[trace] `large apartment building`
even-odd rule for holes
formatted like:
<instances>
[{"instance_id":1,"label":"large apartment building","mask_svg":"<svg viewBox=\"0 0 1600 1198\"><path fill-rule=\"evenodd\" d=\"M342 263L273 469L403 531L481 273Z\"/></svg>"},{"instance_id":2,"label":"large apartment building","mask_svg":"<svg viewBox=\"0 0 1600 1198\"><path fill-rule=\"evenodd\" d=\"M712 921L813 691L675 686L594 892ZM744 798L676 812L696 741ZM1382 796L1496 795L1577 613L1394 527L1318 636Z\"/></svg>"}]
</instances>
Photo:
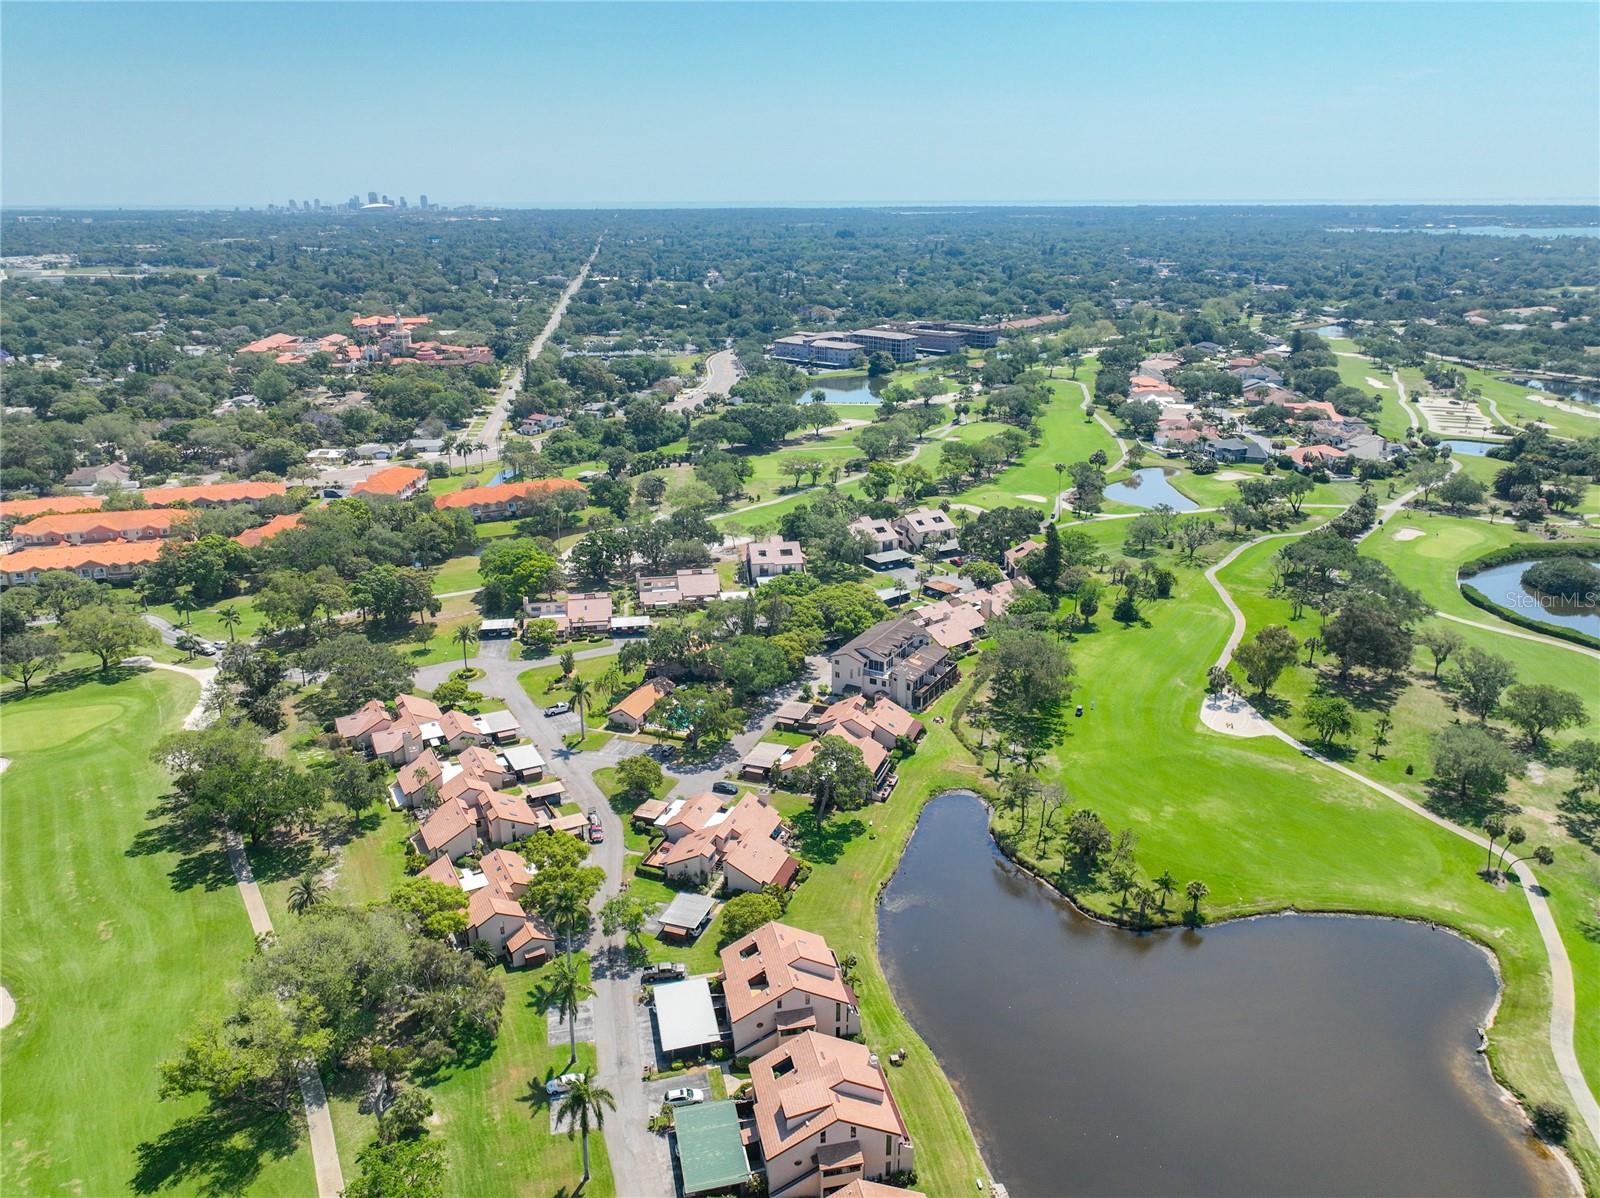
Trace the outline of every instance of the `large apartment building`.
<instances>
[{"instance_id":1,"label":"large apartment building","mask_svg":"<svg viewBox=\"0 0 1600 1198\"><path fill-rule=\"evenodd\" d=\"M960 672L947 653L917 621L904 617L882 621L830 654L833 691L842 692L854 689L867 696L885 695L910 712L923 709L957 681Z\"/></svg>"}]
</instances>

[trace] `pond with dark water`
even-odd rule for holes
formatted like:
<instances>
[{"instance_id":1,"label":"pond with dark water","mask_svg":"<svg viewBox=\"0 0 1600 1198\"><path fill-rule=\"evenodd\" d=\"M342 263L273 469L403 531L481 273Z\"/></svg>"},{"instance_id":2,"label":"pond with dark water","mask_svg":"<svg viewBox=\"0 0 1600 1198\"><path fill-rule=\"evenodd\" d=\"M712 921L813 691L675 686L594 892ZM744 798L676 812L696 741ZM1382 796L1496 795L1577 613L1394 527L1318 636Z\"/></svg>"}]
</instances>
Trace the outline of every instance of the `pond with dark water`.
<instances>
[{"instance_id":1,"label":"pond with dark water","mask_svg":"<svg viewBox=\"0 0 1600 1198\"><path fill-rule=\"evenodd\" d=\"M1522 560L1490 568L1461 579L1494 601L1528 618L1600 636L1600 606L1576 603L1533 591L1522 584L1522 575L1533 564L1534 560ZM1600 569L1596 569L1596 589L1600 591Z\"/></svg>"},{"instance_id":2,"label":"pond with dark water","mask_svg":"<svg viewBox=\"0 0 1600 1198\"><path fill-rule=\"evenodd\" d=\"M842 375L808 380L805 392L798 398L800 403L810 403L813 390L820 389L826 393L826 403L833 405L879 405L879 393L887 383L886 379L869 378L866 374L854 375Z\"/></svg>"},{"instance_id":3,"label":"pond with dark water","mask_svg":"<svg viewBox=\"0 0 1600 1198\"><path fill-rule=\"evenodd\" d=\"M929 802L879 908L879 950L895 995L954 1083L995 1176L1018 1198L1070 1195L1517 1195L1569 1193L1565 1172L1519 1128L1477 1053L1477 1030L1495 1003L1497 980L1487 955L1462 939L1418 923L1346 917L1278 916L1139 936L1092 920L1001 856L987 833L987 810L971 795L953 793Z\"/></svg>"}]
</instances>

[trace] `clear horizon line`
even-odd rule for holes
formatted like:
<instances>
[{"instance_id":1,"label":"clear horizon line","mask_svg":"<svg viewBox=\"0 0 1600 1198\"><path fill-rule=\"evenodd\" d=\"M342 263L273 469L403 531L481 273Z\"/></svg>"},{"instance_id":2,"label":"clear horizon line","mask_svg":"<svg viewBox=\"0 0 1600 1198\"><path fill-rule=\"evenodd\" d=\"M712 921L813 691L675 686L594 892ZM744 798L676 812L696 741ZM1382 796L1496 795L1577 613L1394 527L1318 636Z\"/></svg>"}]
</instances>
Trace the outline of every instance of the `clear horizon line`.
<instances>
[{"instance_id":1,"label":"clear horizon line","mask_svg":"<svg viewBox=\"0 0 1600 1198\"><path fill-rule=\"evenodd\" d=\"M1477 205L1504 208L1531 207L1579 207L1600 209L1600 197L1505 198L1444 198L1274 199L1244 198L1191 199L1050 200L861 199L731 200L574 200L516 201L464 200L385 210L413 213L464 207L504 210L589 211L609 208L635 210L725 209L781 209L882 208L914 206L938 208L1026 208L1165 207L1182 208L1236 206L1253 207L1332 207L1355 206L1384 207L1416 206L1435 207ZM266 213L269 201L252 203L220 201L202 202L46 202L12 203L0 200L0 211L249 211ZM353 211L334 204L321 208L301 211L336 213Z\"/></svg>"}]
</instances>

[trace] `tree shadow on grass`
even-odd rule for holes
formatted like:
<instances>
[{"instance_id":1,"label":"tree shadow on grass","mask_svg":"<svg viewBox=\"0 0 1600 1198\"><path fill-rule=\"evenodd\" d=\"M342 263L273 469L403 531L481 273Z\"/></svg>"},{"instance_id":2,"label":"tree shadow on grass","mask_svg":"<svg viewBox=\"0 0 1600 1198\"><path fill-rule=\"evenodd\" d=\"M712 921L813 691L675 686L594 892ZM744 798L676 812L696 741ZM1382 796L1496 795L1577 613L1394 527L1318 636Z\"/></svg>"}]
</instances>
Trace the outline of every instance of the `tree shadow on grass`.
<instances>
[{"instance_id":1,"label":"tree shadow on grass","mask_svg":"<svg viewBox=\"0 0 1600 1198\"><path fill-rule=\"evenodd\" d=\"M1587 797L1574 789L1558 802L1558 818L1567 834L1596 853L1600 853L1600 799Z\"/></svg>"},{"instance_id":2,"label":"tree shadow on grass","mask_svg":"<svg viewBox=\"0 0 1600 1198\"><path fill-rule=\"evenodd\" d=\"M1424 783L1427 795L1423 805L1430 811L1469 829L1478 829L1490 814L1510 816L1520 811L1521 807L1498 798L1485 798L1469 794L1461 795L1455 790L1434 780Z\"/></svg>"},{"instance_id":3,"label":"tree shadow on grass","mask_svg":"<svg viewBox=\"0 0 1600 1198\"><path fill-rule=\"evenodd\" d=\"M258 1114L213 1107L182 1119L155 1139L143 1142L135 1148L136 1169L128 1185L137 1194L152 1194L176 1187L208 1197L243 1194L260 1175L265 1161L286 1159L297 1150L301 1127L291 1114Z\"/></svg>"},{"instance_id":4,"label":"tree shadow on grass","mask_svg":"<svg viewBox=\"0 0 1600 1198\"><path fill-rule=\"evenodd\" d=\"M172 854L178 859L167 873L174 890L185 891L198 886L210 891L233 885L235 880L224 849L213 832L188 827L177 815L178 796L169 794L151 808L146 817L150 825L136 833L124 856L131 857Z\"/></svg>"},{"instance_id":5,"label":"tree shadow on grass","mask_svg":"<svg viewBox=\"0 0 1600 1198\"><path fill-rule=\"evenodd\" d=\"M791 817L790 824L801 856L812 863L832 864L837 862L852 841L866 831L866 823L857 817L836 814L831 818L818 819L814 811L808 809Z\"/></svg>"},{"instance_id":6,"label":"tree shadow on grass","mask_svg":"<svg viewBox=\"0 0 1600 1198\"><path fill-rule=\"evenodd\" d=\"M108 686L115 685L152 671L145 667L123 667L114 665L103 671L96 666L89 666L73 669L50 675L46 680L33 682L25 694L19 684L0 695L0 705L23 701L27 699L69 692L90 684Z\"/></svg>"}]
</instances>

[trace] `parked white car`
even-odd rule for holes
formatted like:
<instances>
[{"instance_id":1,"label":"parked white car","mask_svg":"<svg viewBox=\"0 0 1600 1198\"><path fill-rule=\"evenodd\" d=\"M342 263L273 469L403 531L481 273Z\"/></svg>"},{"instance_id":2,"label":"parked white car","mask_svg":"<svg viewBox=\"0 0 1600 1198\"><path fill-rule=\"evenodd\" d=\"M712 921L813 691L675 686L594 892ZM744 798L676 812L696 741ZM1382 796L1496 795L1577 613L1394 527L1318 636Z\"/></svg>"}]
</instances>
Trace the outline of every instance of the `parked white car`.
<instances>
[{"instance_id":1,"label":"parked white car","mask_svg":"<svg viewBox=\"0 0 1600 1198\"><path fill-rule=\"evenodd\" d=\"M692 1105L704 1102L706 1097L705 1091L697 1088L684 1087L669 1090L664 1098L666 1102L673 1105Z\"/></svg>"},{"instance_id":2,"label":"parked white car","mask_svg":"<svg viewBox=\"0 0 1600 1198\"><path fill-rule=\"evenodd\" d=\"M571 711L571 707L569 703L563 702L559 702L544 708L543 715L547 717L557 716L565 714Z\"/></svg>"},{"instance_id":3,"label":"parked white car","mask_svg":"<svg viewBox=\"0 0 1600 1198\"><path fill-rule=\"evenodd\" d=\"M575 1083L585 1081L586 1075L580 1072L574 1072L561 1075L548 1081L545 1087L547 1096L558 1097L567 1093Z\"/></svg>"}]
</instances>

